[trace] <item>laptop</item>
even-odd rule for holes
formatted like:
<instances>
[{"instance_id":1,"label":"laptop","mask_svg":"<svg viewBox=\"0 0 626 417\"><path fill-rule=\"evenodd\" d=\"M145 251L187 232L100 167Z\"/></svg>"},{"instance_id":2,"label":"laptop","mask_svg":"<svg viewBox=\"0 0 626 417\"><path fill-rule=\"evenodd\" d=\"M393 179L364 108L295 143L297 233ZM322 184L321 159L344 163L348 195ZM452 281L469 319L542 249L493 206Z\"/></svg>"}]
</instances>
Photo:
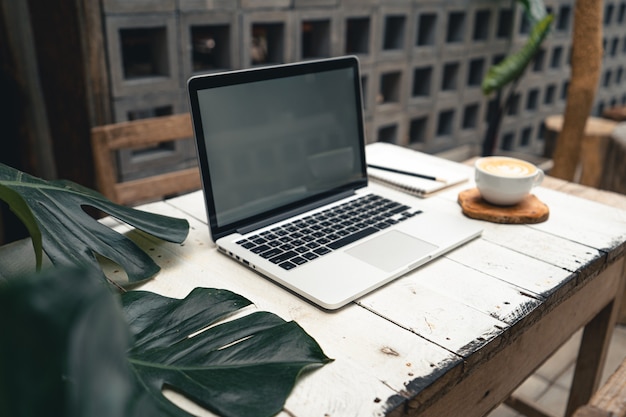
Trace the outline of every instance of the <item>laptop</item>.
<instances>
[{"instance_id":1,"label":"laptop","mask_svg":"<svg viewBox=\"0 0 626 417\"><path fill-rule=\"evenodd\" d=\"M324 309L337 309L481 234L478 223L462 216L449 216L419 207L420 201L415 198L415 205L395 201L383 192L373 193L368 186L359 63L355 56L341 57L194 76L188 80L188 91L211 239L221 252Z\"/></svg>"}]
</instances>

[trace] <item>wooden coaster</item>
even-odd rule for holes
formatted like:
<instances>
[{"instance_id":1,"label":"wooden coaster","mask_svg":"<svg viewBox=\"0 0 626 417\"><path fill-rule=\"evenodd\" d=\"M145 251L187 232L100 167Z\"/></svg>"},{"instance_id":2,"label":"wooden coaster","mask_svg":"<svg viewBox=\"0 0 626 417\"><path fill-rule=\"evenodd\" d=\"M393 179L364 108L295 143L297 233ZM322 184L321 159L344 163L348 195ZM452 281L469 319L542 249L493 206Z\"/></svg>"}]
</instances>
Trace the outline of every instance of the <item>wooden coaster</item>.
<instances>
[{"instance_id":1,"label":"wooden coaster","mask_svg":"<svg viewBox=\"0 0 626 417\"><path fill-rule=\"evenodd\" d=\"M478 189L474 188L460 192L458 196L458 202L461 206L464 214L471 218L488 221L496 223L511 224L531 224L543 222L549 218L549 208L534 195L530 194L518 204L511 206L499 206L491 204L483 200Z\"/></svg>"}]
</instances>

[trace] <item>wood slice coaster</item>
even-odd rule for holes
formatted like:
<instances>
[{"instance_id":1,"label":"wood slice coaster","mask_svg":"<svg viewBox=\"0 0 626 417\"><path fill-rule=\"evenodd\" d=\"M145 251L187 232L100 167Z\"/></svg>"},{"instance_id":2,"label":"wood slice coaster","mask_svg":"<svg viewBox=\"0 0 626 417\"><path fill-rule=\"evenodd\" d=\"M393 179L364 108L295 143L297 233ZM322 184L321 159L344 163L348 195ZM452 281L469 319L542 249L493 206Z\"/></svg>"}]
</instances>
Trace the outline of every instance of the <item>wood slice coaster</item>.
<instances>
[{"instance_id":1,"label":"wood slice coaster","mask_svg":"<svg viewBox=\"0 0 626 417\"><path fill-rule=\"evenodd\" d=\"M480 220L484 220L496 223L511 224L531 224L543 222L549 218L549 210L546 204L540 201L535 195L531 194L519 203L512 206L499 206L491 204L483 200L478 189L474 188L460 192L458 196L458 202L461 206L464 214L469 217Z\"/></svg>"}]
</instances>

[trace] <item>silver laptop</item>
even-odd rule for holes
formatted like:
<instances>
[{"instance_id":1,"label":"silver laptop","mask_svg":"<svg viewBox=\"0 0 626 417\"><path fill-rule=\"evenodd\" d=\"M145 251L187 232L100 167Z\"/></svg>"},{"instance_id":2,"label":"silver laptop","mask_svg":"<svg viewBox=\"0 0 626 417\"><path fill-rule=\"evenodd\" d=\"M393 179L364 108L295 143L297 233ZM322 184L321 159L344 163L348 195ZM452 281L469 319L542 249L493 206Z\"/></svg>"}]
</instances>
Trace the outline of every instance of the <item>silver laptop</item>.
<instances>
[{"instance_id":1,"label":"silver laptop","mask_svg":"<svg viewBox=\"0 0 626 417\"><path fill-rule=\"evenodd\" d=\"M336 309L479 235L481 230L477 223L460 216L447 216L398 202L380 193L374 195L368 187L359 67L358 60L351 56L196 76L187 82L211 237L220 251L325 309Z\"/></svg>"}]
</instances>

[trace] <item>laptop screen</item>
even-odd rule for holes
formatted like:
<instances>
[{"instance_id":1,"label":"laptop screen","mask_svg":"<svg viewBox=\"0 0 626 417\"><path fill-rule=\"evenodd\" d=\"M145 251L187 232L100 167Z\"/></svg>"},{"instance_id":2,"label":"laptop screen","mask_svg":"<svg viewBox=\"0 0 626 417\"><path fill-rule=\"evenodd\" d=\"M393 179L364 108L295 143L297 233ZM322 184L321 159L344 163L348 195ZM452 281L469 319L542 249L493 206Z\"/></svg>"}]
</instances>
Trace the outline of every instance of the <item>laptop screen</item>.
<instances>
[{"instance_id":1,"label":"laptop screen","mask_svg":"<svg viewBox=\"0 0 626 417\"><path fill-rule=\"evenodd\" d=\"M200 162L212 230L222 231L284 212L336 192L344 191L366 180L363 149L363 136L359 73L353 57L336 60L318 61L196 77L190 80L190 94Z\"/></svg>"}]
</instances>

